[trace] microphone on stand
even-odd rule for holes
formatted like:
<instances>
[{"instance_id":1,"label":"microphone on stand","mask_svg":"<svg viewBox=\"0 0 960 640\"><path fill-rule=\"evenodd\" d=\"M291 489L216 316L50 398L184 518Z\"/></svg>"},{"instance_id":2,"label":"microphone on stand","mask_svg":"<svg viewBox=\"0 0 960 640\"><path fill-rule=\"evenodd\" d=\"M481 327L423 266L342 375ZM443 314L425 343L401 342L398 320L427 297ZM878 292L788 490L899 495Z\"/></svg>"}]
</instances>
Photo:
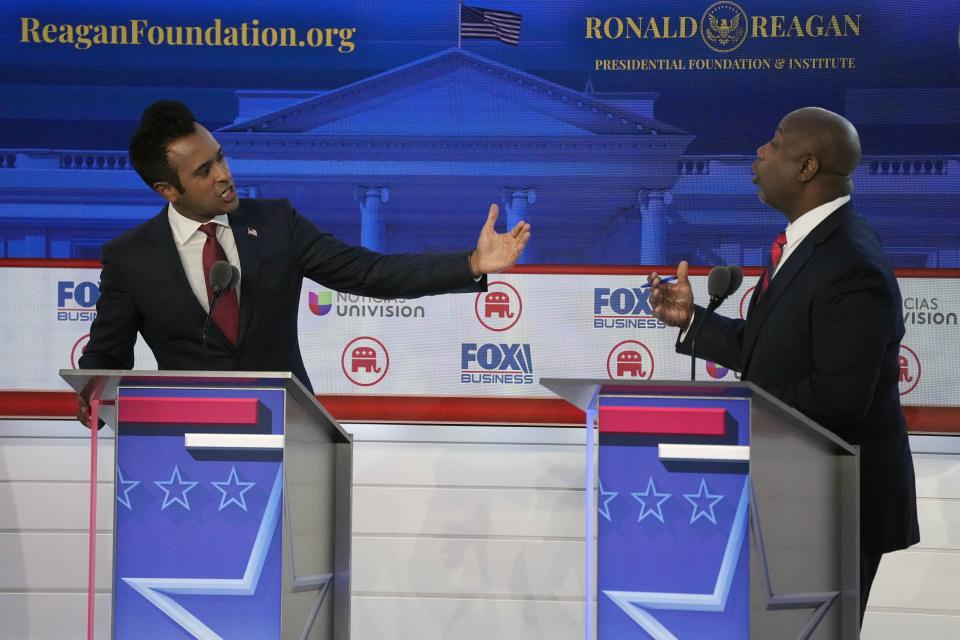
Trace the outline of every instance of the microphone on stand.
<instances>
[{"instance_id":1,"label":"microphone on stand","mask_svg":"<svg viewBox=\"0 0 960 640\"><path fill-rule=\"evenodd\" d=\"M238 284L240 276L239 270L225 261L218 261L213 264L209 273L209 281L213 295L202 333L202 352L201 365L203 370L207 369L206 361L207 335L215 307L222 295L228 292Z\"/></svg>"},{"instance_id":2,"label":"microphone on stand","mask_svg":"<svg viewBox=\"0 0 960 640\"><path fill-rule=\"evenodd\" d=\"M728 297L738 289L742 282L743 278L742 270L736 266L717 266L712 269L708 277L707 289L710 300L705 311L697 321L691 340L691 381L696 381L696 340L705 319Z\"/></svg>"},{"instance_id":3,"label":"microphone on stand","mask_svg":"<svg viewBox=\"0 0 960 640\"><path fill-rule=\"evenodd\" d=\"M736 266L727 266L726 269L730 272L731 278L729 286L725 296L728 297L734 293L740 286L743 280L743 273L740 267Z\"/></svg>"}]
</instances>

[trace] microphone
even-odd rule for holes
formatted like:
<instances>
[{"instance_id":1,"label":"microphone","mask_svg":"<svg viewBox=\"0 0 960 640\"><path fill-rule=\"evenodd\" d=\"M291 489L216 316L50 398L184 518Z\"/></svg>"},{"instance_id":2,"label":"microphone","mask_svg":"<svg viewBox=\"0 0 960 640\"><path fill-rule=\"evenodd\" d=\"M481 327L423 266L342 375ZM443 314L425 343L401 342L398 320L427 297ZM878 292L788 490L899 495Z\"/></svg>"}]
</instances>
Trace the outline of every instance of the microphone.
<instances>
[{"instance_id":1,"label":"microphone","mask_svg":"<svg viewBox=\"0 0 960 640\"><path fill-rule=\"evenodd\" d=\"M239 283L240 279L240 270L235 266L231 265L231 277L230 282L227 288L228 291L236 288ZM742 272L740 275L740 279L742 282ZM738 285L739 287L739 280Z\"/></svg>"},{"instance_id":2,"label":"microphone","mask_svg":"<svg viewBox=\"0 0 960 640\"><path fill-rule=\"evenodd\" d=\"M726 297L731 284L731 273L725 266L717 266L712 269L708 277L707 290L710 297L710 301L707 308L712 312Z\"/></svg>"},{"instance_id":3,"label":"microphone","mask_svg":"<svg viewBox=\"0 0 960 640\"><path fill-rule=\"evenodd\" d=\"M209 280L213 293L215 297L214 301L221 295L230 289L233 277L233 267L226 261L218 261L212 265L209 275Z\"/></svg>"},{"instance_id":4,"label":"microphone","mask_svg":"<svg viewBox=\"0 0 960 640\"><path fill-rule=\"evenodd\" d=\"M202 333L202 350L201 365L203 370L207 369L206 361L207 335L215 307L221 296L236 287L240 278L240 273L237 267L231 265L226 261L221 260L214 263L211 268L208 277L213 296Z\"/></svg>"},{"instance_id":5,"label":"microphone","mask_svg":"<svg viewBox=\"0 0 960 640\"><path fill-rule=\"evenodd\" d=\"M696 381L696 340L706 317L714 312L718 306L738 289L743 280L742 270L736 266L716 266L711 271L708 277L707 289L710 300L705 311L701 316L696 324L691 340L691 381Z\"/></svg>"},{"instance_id":6,"label":"microphone","mask_svg":"<svg viewBox=\"0 0 960 640\"><path fill-rule=\"evenodd\" d=\"M740 267L731 265L726 267L729 272L731 277L729 286L725 297L729 297L731 295L739 288L743 280L743 273Z\"/></svg>"}]
</instances>

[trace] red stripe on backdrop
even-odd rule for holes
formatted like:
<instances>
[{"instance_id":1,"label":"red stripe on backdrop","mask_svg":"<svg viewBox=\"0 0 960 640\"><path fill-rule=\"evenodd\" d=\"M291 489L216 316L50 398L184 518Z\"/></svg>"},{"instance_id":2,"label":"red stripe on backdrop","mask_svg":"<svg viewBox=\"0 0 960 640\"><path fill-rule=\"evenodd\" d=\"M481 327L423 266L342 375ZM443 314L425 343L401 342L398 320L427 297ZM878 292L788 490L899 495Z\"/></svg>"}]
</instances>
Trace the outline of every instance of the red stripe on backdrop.
<instances>
[{"instance_id":1,"label":"red stripe on backdrop","mask_svg":"<svg viewBox=\"0 0 960 640\"><path fill-rule=\"evenodd\" d=\"M517 274L575 275L629 275L644 276L654 271L671 276L675 271L676 265L643 266L633 265L589 265L531 264L516 266L504 273ZM0 258L0 267L23 268L101 268L101 263L97 260L24 258ZM897 276L904 278L960 278L960 269L901 268L895 270ZM708 275L712 266L691 266L689 274L699 276ZM743 267L743 271L746 276L759 276L762 272L762 267Z\"/></svg>"},{"instance_id":2,"label":"red stripe on backdrop","mask_svg":"<svg viewBox=\"0 0 960 640\"><path fill-rule=\"evenodd\" d=\"M0 267L19 268L100 268L101 264L99 260L64 259L17 258L0 258Z\"/></svg>"},{"instance_id":3,"label":"red stripe on backdrop","mask_svg":"<svg viewBox=\"0 0 960 640\"><path fill-rule=\"evenodd\" d=\"M583 412L562 400L546 398L541 399L386 396L319 395L318 399L336 419L345 422L396 422L419 423L512 424L581 426L585 419ZM77 409L76 396L73 392L16 391L0 391L0 419L24 418L29 419L57 419L74 417ZM960 406L940 407L906 406L904 410L911 433L960 434Z\"/></svg>"},{"instance_id":4,"label":"red stripe on backdrop","mask_svg":"<svg viewBox=\"0 0 960 640\"><path fill-rule=\"evenodd\" d=\"M563 400L547 398L503 398L427 397L395 396L361 396L319 395L318 400L339 420L349 422L459 423L478 424L515 424L581 426L585 420L584 413Z\"/></svg>"},{"instance_id":5,"label":"red stripe on backdrop","mask_svg":"<svg viewBox=\"0 0 960 640\"><path fill-rule=\"evenodd\" d=\"M960 407L932 406L905 406L903 408L909 431L915 434L929 433L934 434L945 434L960 435Z\"/></svg>"},{"instance_id":6,"label":"red stripe on backdrop","mask_svg":"<svg viewBox=\"0 0 960 640\"><path fill-rule=\"evenodd\" d=\"M586 421L584 413L562 400L547 398L492 398L318 395L318 399L337 420L348 422L462 423L481 424L518 424L580 426ZM73 417L77 410L76 394L72 392L16 391L0 391L0 418L55 419Z\"/></svg>"}]
</instances>

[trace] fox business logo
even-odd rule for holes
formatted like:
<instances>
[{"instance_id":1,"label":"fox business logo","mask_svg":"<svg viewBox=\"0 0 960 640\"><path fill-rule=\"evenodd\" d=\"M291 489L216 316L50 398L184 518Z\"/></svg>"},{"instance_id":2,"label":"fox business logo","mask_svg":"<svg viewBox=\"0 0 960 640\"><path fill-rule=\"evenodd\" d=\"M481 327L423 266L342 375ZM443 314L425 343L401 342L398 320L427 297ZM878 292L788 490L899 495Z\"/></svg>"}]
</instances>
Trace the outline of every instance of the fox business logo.
<instances>
[{"instance_id":1,"label":"fox business logo","mask_svg":"<svg viewBox=\"0 0 960 640\"><path fill-rule=\"evenodd\" d=\"M98 283L86 281L79 282L73 281L59 281L57 288L57 322L64 322L79 321L90 322L96 318L96 305L100 295L100 291Z\"/></svg>"},{"instance_id":2,"label":"fox business logo","mask_svg":"<svg viewBox=\"0 0 960 640\"><path fill-rule=\"evenodd\" d=\"M655 318L649 303L650 289L646 287L635 287L631 288L594 288L593 327L597 329L663 329L667 326L661 321Z\"/></svg>"},{"instance_id":3,"label":"fox business logo","mask_svg":"<svg viewBox=\"0 0 960 640\"><path fill-rule=\"evenodd\" d=\"M534 384L532 353L530 343L461 343L461 369L460 382L466 384L517 384L530 385Z\"/></svg>"}]
</instances>

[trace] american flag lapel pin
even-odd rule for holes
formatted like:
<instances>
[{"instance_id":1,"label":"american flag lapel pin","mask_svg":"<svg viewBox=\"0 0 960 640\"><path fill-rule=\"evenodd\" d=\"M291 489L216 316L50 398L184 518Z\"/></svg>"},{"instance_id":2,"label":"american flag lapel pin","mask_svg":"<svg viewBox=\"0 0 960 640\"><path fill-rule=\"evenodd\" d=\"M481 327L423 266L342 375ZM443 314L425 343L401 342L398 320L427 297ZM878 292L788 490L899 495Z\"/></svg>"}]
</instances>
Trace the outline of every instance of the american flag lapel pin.
<instances>
[{"instance_id":1,"label":"american flag lapel pin","mask_svg":"<svg viewBox=\"0 0 960 640\"><path fill-rule=\"evenodd\" d=\"M249 227L248 226L247 231L248 235L255 237L258 237L258 233L256 229Z\"/></svg>"}]
</instances>

